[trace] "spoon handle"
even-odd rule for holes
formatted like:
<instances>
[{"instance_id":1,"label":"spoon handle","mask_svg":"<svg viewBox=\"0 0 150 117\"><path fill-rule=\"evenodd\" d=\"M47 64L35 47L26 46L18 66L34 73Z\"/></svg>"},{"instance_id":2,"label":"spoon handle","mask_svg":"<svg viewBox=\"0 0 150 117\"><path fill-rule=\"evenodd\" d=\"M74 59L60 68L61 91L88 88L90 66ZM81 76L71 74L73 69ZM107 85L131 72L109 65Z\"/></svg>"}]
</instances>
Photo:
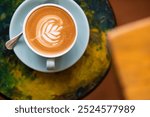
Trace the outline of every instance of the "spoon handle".
<instances>
[{"instance_id":1,"label":"spoon handle","mask_svg":"<svg viewBox=\"0 0 150 117\"><path fill-rule=\"evenodd\" d=\"M13 49L15 45L18 41L22 35L23 33L22 32L20 33L11 39L9 40L5 43L5 47L9 50L12 50Z\"/></svg>"}]
</instances>

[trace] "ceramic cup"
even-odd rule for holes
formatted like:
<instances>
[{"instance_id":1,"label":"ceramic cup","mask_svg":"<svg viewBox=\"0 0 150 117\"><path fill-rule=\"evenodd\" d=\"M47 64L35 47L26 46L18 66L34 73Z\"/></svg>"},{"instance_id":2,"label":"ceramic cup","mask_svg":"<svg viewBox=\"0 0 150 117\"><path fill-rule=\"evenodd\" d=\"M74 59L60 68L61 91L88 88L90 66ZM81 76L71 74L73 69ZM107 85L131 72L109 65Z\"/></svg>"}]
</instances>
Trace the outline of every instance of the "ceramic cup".
<instances>
[{"instance_id":1,"label":"ceramic cup","mask_svg":"<svg viewBox=\"0 0 150 117\"><path fill-rule=\"evenodd\" d=\"M47 58L46 65L45 65L48 70L56 69L55 68L55 64L56 64L55 60L57 56L58 57L62 56L67 53L72 49L76 42L78 34L77 25L76 21L72 14L65 8L59 5L50 3L45 4L39 5L34 8L29 12L25 18L23 26L23 33L25 41L28 47L35 53L40 56ZM75 26L76 34L75 32L75 37L73 42L66 50L61 52L62 53L58 53L51 55L46 55L42 53L41 53L32 47L28 41L26 34L26 25L28 20L32 13L39 9L43 7L44 7L47 6L52 7L50 6L56 7L63 10L64 11L71 17Z\"/></svg>"}]
</instances>

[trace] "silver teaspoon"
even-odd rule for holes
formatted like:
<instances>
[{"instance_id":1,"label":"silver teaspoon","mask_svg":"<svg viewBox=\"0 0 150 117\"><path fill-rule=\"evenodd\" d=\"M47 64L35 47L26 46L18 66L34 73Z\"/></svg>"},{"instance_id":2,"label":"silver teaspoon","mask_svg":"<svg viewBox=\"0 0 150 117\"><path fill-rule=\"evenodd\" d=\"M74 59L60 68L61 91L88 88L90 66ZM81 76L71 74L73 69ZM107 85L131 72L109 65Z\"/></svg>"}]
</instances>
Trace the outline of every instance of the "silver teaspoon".
<instances>
[{"instance_id":1,"label":"silver teaspoon","mask_svg":"<svg viewBox=\"0 0 150 117\"><path fill-rule=\"evenodd\" d=\"M9 40L5 43L5 47L9 50L12 50L13 49L15 45L18 41L22 35L24 33L22 32L20 33L11 39Z\"/></svg>"}]
</instances>

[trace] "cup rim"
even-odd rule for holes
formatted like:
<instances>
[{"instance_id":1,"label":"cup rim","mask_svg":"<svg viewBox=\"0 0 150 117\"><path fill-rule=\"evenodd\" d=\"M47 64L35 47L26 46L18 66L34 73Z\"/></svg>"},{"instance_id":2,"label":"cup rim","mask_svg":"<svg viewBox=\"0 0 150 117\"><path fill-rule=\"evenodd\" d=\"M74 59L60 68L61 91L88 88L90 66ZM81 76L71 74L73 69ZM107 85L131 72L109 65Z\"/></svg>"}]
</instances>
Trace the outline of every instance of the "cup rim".
<instances>
[{"instance_id":1,"label":"cup rim","mask_svg":"<svg viewBox=\"0 0 150 117\"><path fill-rule=\"evenodd\" d=\"M77 25L76 21L72 14L65 8L63 6L52 3L45 3L47 4L42 4L35 7L26 15L23 25L23 33L24 39L27 45L32 51L38 55L42 56L43 57L50 58L54 58L59 57L65 54L71 50L75 44L77 39L78 34ZM67 13L69 14L69 15L72 19L75 26L76 33L75 38L73 42L70 46L69 48L68 48L64 51L60 53L51 55L46 55L41 53L37 51L32 47L28 41L26 36L25 29L27 21L30 16L34 11L43 7L45 7L46 6L53 6L59 8L63 10Z\"/></svg>"}]
</instances>

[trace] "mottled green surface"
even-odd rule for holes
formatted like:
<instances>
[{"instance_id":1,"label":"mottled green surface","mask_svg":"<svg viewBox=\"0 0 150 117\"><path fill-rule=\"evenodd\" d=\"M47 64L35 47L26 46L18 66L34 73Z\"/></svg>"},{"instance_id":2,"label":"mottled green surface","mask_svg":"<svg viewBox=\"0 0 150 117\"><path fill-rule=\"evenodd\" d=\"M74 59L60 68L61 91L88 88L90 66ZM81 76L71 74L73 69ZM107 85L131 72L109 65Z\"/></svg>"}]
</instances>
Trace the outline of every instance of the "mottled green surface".
<instances>
[{"instance_id":1,"label":"mottled green surface","mask_svg":"<svg viewBox=\"0 0 150 117\"><path fill-rule=\"evenodd\" d=\"M83 56L75 65L68 69L62 72L54 73L47 74L35 71L29 68L22 63L15 55L12 51L6 50L4 46L5 42L9 39L8 34L9 25L11 17L12 17L13 13L17 7L23 0L0 0L0 92L6 96L12 99L77 99L82 97L88 92L94 88L103 78L109 68L110 64L110 56L108 52L107 47L105 31L113 27L115 24L114 18L111 10L106 0L75 0L84 10L88 18L91 30L90 41L87 49Z\"/></svg>"}]
</instances>

